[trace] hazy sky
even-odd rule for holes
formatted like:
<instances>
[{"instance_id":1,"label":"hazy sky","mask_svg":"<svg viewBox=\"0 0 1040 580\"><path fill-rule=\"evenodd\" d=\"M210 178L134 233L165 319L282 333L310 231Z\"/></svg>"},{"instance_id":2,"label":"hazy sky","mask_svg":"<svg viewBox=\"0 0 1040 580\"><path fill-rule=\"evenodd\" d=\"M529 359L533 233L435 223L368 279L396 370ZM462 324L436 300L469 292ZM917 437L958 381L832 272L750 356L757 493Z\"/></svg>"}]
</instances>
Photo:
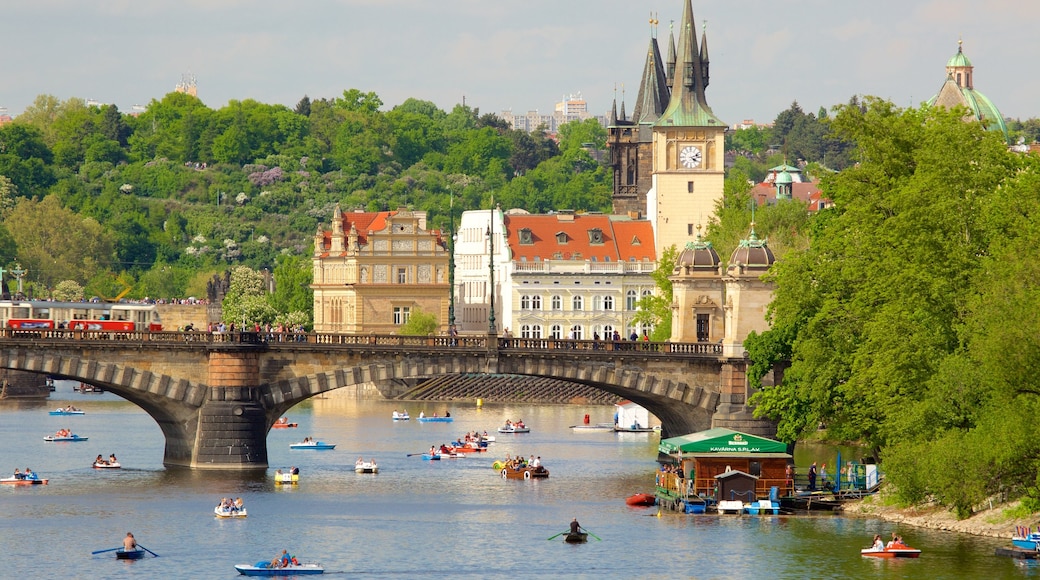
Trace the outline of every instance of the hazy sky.
<instances>
[{"instance_id":1,"label":"hazy sky","mask_svg":"<svg viewBox=\"0 0 1040 580\"><path fill-rule=\"evenodd\" d=\"M187 72L196 75L200 100L215 110L231 100L251 99L294 106L302 96L335 98L351 87L377 93L388 110L409 97L428 100L447 111L462 100L483 112L550 110L563 95L581 93L593 113L606 113L622 83L631 113L650 37L649 12L657 11L663 53L671 20L678 26L684 0L177 0L33 0L4 3L0 10L0 105L16 116L40 94L98 100L126 111L169 93ZM1040 117L1040 77L1035 60L1040 53L1040 2L1029 0L780 0L693 0L693 11L699 25L707 21L711 77L706 98L718 117L730 124L751 118L766 123L796 100L807 112L845 102L854 94L883 96L901 106L916 105L935 94L945 79L945 62L956 53L958 38L975 67L975 85L1008 117Z\"/></svg>"}]
</instances>

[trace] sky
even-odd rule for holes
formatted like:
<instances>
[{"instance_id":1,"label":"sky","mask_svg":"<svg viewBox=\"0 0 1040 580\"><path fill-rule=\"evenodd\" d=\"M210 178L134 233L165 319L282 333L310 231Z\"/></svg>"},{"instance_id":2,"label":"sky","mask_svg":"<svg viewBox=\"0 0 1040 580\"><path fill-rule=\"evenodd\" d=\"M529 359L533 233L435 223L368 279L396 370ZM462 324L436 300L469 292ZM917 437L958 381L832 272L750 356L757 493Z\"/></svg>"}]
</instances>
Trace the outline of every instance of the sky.
<instances>
[{"instance_id":1,"label":"sky","mask_svg":"<svg viewBox=\"0 0 1040 580\"><path fill-rule=\"evenodd\" d=\"M188 74L195 75L199 98L212 109L247 99L293 107L304 96L335 99L351 88L377 94L387 110L409 98L431 101L446 112L462 101L484 113L539 111L548 114L565 95L582 95L593 114L607 114L615 97L631 112L652 33L651 12L660 21L655 30L665 56L670 22L674 21L676 39L684 0L101 0L33 0L0 6L0 106L15 117L41 95L114 103L124 112L160 99ZM1040 53L1040 2L1029 0L878 0L693 0L694 17L708 32L711 77L706 99L716 115L730 125L747 119L766 124L796 101L807 113L847 102L852 95L877 95L903 107L917 106L935 94L945 79L945 65L963 39L963 51L975 67L975 88L993 101L1006 118L1040 117L1040 81L1035 60Z\"/></svg>"}]
</instances>

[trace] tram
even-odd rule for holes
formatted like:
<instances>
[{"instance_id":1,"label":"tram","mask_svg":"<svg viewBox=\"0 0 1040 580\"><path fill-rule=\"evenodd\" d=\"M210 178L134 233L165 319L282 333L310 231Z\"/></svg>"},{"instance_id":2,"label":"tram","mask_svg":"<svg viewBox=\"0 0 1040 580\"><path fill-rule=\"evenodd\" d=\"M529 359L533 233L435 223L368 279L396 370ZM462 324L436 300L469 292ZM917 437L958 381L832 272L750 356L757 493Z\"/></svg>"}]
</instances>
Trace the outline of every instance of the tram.
<instances>
[{"instance_id":1,"label":"tram","mask_svg":"<svg viewBox=\"0 0 1040 580\"><path fill-rule=\"evenodd\" d=\"M85 302L34 301L20 300L0 300L0 327L21 330L46 330L63 329L89 331L112 331L116 332L151 331L161 331L162 327L156 304L123 302L109 303L97 301Z\"/></svg>"}]
</instances>

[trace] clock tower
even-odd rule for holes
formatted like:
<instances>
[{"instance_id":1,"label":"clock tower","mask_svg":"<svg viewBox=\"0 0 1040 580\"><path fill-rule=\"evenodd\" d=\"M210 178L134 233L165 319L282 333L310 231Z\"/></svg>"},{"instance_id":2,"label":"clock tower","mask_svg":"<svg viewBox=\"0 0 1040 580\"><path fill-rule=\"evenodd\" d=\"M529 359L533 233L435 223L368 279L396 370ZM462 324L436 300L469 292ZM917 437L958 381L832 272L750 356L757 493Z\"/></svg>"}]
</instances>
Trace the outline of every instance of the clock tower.
<instances>
[{"instance_id":1,"label":"clock tower","mask_svg":"<svg viewBox=\"0 0 1040 580\"><path fill-rule=\"evenodd\" d=\"M682 248L692 239L698 226L705 226L715 212L715 205L724 195L724 135L727 125L717 118L706 103L705 92L709 79L709 63L706 36L702 34L699 49L690 0L683 0L684 8L679 35L677 59L668 106L653 125L653 185L647 196L647 214L654 224L657 248L661 251L672 245Z\"/></svg>"}]
</instances>

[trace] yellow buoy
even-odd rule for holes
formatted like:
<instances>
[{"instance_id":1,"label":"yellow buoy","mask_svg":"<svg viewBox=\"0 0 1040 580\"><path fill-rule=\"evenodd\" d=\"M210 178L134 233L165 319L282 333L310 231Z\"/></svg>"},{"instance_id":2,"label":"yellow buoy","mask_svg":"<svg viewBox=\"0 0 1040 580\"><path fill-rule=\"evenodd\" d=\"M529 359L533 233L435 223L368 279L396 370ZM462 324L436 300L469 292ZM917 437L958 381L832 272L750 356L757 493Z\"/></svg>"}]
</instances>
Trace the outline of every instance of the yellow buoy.
<instances>
[{"instance_id":1,"label":"yellow buoy","mask_svg":"<svg viewBox=\"0 0 1040 580\"><path fill-rule=\"evenodd\" d=\"M483 400L482 398L478 398L476 401L476 405L478 408L483 406Z\"/></svg>"}]
</instances>

